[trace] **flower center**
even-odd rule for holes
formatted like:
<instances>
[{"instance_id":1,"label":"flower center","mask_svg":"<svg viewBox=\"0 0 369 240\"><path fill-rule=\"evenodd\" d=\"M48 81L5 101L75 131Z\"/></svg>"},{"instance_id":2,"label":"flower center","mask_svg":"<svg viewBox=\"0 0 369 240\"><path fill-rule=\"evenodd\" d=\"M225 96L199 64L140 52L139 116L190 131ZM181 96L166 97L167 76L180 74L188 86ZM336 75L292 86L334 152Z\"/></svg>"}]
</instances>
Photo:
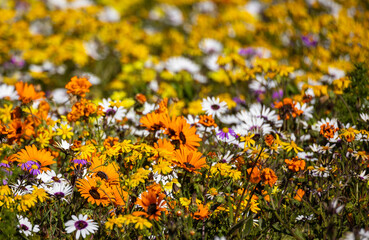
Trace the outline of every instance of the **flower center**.
<instances>
[{"instance_id":1,"label":"flower center","mask_svg":"<svg viewBox=\"0 0 369 240\"><path fill-rule=\"evenodd\" d=\"M90 195L95 199L100 199L100 195L99 192L98 192L96 187L92 187L89 191Z\"/></svg>"},{"instance_id":2,"label":"flower center","mask_svg":"<svg viewBox=\"0 0 369 240\"><path fill-rule=\"evenodd\" d=\"M211 109L215 110L219 110L220 108L220 106L216 104L212 104L214 105L211 105Z\"/></svg>"},{"instance_id":3,"label":"flower center","mask_svg":"<svg viewBox=\"0 0 369 240\"><path fill-rule=\"evenodd\" d=\"M59 178L55 176L51 178L53 179L52 180L55 182L61 182Z\"/></svg>"},{"instance_id":4,"label":"flower center","mask_svg":"<svg viewBox=\"0 0 369 240\"><path fill-rule=\"evenodd\" d=\"M76 221L74 225L75 225L76 229L79 230L85 229L88 225L89 224L85 221L81 220L77 221Z\"/></svg>"},{"instance_id":5,"label":"flower center","mask_svg":"<svg viewBox=\"0 0 369 240\"><path fill-rule=\"evenodd\" d=\"M151 215L155 214L157 209L156 208L156 203L151 203L148 208L147 212L150 216Z\"/></svg>"},{"instance_id":6,"label":"flower center","mask_svg":"<svg viewBox=\"0 0 369 240\"><path fill-rule=\"evenodd\" d=\"M21 223L20 228L25 231L29 230L29 227L23 224L22 225Z\"/></svg>"},{"instance_id":7,"label":"flower center","mask_svg":"<svg viewBox=\"0 0 369 240\"><path fill-rule=\"evenodd\" d=\"M102 179L108 180L108 178L107 174L101 171L98 171L96 175Z\"/></svg>"},{"instance_id":8,"label":"flower center","mask_svg":"<svg viewBox=\"0 0 369 240\"><path fill-rule=\"evenodd\" d=\"M225 133L228 133L229 131L230 130L226 127L225 127L221 130Z\"/></svg>"},{"instance_id":9,"label":"flower center","mask_svg":"<svg viewBox=\"0 0 369 240\"><path fill-rule=\"evenodd\" d=\"M38 166L35 164L34 164L30 167L33 169L38 169Z\"/></svg>"},{"instance_id":10,"label":"flower center","mask_svg":"<svg viewBox=\"0 0 369 240\"><path fill-rule=\"evenodd\" d=\"M56 192L54 195L55 197L60 199L64 197L66 195L62 192Z\"/></svg>"}]
</instances>

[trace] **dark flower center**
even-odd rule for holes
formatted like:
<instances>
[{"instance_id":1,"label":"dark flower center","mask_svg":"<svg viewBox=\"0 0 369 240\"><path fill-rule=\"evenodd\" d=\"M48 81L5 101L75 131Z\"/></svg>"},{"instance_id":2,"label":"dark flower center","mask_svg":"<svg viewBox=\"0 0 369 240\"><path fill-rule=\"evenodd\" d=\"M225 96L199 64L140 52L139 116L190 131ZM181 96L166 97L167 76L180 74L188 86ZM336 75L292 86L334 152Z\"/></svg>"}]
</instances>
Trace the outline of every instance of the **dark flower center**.
<instances>
[{"instance_id":1,"label":"dark flower center","mask_svg":"<svg viewBox=\"0 0 369 240\"><path fill-rule=\"evenodd\" d=\"M187 162L185 162L184 165L188 168L195 168L195 166Z\"/></svg>"},{"instance_id":2,"label":"dark flower center","mask_svg":"<svg viewBox=\"0 0 369 240\"><path fill-rule=\"evenodd\" d=\"M77 230L81 230L87 227L88 225L89 224L85 221L81 220L77 221L76 220L75 224L74 224Z\"/></svg>"},{"instance_id":3,"label":"dark flower center","mask_svg":"<svg viewBox=\"0 0 369 240\"><path fill-rule=\"evenodd\" d=\"M98 192L96 187L92 187L89 191L90 195L95 199L100 199L100 195L99 192Z\"/></svg>"},{"instance_id":4,"label":"dark flower center","mask_svg":"<svg viewBox=\"0 0 369 240\"><path fill-rule=\"evenodd\" d=\"M112 116L115 115L116 111L113 109L109 109L106 111L106 115L108 116Z\"/></svg>"},{"instance_id":5,"label":"dark flower center","mask_svg":"<svg viewBox=\"0 0 369 240\"><path fill-rule=\"evenodd\" d=\"M16 129L16 134L21 134L22 130L22 127L21 126Z\"/></svg>"},{"instance_id":6,"label":"dark flower center","mask_svg":"<svg viewBox=\"0 0 369 240\"><path fill-rule=\"evenodd\" d=\"M157 203L151 203L148 208L147 212L150 216L151 215L155 214L157 209L156 204Z\"/></svg>"},{"instance_id":7,"label":"dark flower center","mask_svg":"<svg viewBox=\"0 0 369 240\"><path fill-rule=\"evenodd\" d=\"M59 178L55 176L51 178L53 179L52 180L55 182L61 182Z\"/></svg>"},{"instance_id":8,"label":"dark flower center","mask_svg":"<svg viewBox=\"0 0 369 240\"><path fill-rule=\"evenodd\" d=\"M216 110L220 109L220 106L216 104L212 104L214 105L211 105L211 109Z\"/></svg>"},{"instance_id":9,"label":"dark flower center","mask_svg":"<svg viewBox=\"0 0 369 240\"><path fill-rule=\"evenodd\" d=\"M107 174L101 171L98 171L96 175L102 179L108 180L108 178Z\"/></svg>"},{"instance_id":10,"label":"dark flower center","mask_svg":"<svg viewBox=\"0 0 369 240\"><path fill-rule=\"evenodd\" d=\"M23 224L22 225L21 223L20 228L25 231L29 230L29 227Z\"/></svg>"},{"instance_id":11,"label":"dark flower center","mask_svg":"<svg viewBox=\"0 0 369 240\"><path fill-rule=\"evenodd\" d=\"M57 192L53 195L57 198L60 199L64 197L66 195L62 192Z\"/></svg>"},{"instance_id":12,"label":"dark flower center","mask_svg":"<svg viewBox=\"0 0 369 240\"><path fill-rule=\"evenodd\" d=\"M179 137L183 144L186 144L186 138L184 134L182 133L184 132L180 132Z\"/></svg>"}]
</instances>

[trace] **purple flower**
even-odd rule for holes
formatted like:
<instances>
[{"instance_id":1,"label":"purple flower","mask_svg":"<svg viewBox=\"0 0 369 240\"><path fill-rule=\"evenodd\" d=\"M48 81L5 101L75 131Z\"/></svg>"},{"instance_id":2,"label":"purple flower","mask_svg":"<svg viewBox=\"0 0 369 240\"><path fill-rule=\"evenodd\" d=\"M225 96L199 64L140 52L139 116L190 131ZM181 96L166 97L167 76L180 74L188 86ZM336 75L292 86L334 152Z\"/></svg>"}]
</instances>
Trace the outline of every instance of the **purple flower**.
<instances>
[{"instance_id":1,"label":"purple flower","mask_svg":"<svg viewBox=\"0 0 369 240\"><path fill-rule=\"evenodd\" d=\"M21 165L21 167L24 171L25 169L29 171L32 175L36 175L40 174L41 170L40 172L40 164L37 162L31 160Z\"/></svg>"},{"instance_id":2,"label":"purple flower","mask_svg":"<svg viewBox=\"0 0 369 240\"><path fill-rule=\"evenodd\" d=\"M232 100L238 104L245 104L246 103L245 100L243 100L238 97L234 97Z\"/></svg>"},{"instance_id":3,"label":"purple flower","mask_svg":"<svg viewBox=\"0 0 369 240\"><path fill-rule=\"evenodd\" d=\"M239 51L239 55L244 56L253 56L257 54L256 50L254 48L250 47L246 48L241 48Z\"/></svg>"},{"instance_id":4,"label":"purple flower","mask_svg":"<svg viewBox=\"0 0 369 240\"><path fill-rule=\"evenodd\" d=\"M80 164L83 165L87 164L87 160L85 159L74 159L72 162L76 164Z\"/></svg>"},{"instance_id":5,"label":"purple flower","mask_svg":"<svg viewBox=\"0 0 369 240\"><path fill-rule=\"evenodd\" d=\"M224 138L229 139L229 135L230 135L237 138L238 137L236 133L230 128L226 128L226 127L218 131L217 136L218 136L223 140Z\"/></svg>"},{"instance_id":6,"label":"purple flower","mask_svg":"<svg viewBox=\"0 0 369 240\"><path fill-rule=\"evenodd\" d=\"M275 99L279 99L283 98L283 90L281 89L272 93L272 98Z\"/></svg>"},{"instance_id":7,"label":"purple flower","mask_svg":"<svg viewBox=\"0 0 369 240\"><path fill-rule=\"evenodd\" d=\"M313 36L309 35L305 35L301 36L301 39L304 45L308 47L316 47L318 42L316 42L318 41L314 39Z\"/></svg>"}]
</instances>

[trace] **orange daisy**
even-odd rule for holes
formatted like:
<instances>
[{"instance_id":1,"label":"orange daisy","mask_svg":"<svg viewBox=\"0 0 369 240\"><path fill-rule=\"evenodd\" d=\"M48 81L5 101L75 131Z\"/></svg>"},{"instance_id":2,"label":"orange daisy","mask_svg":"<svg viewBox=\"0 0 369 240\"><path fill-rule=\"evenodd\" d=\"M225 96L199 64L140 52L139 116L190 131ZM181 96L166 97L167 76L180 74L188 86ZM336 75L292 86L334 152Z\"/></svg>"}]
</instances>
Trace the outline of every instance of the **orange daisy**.
<instances>
[{"instance_id":1,"label":"orange daisy","mask_svg":"<svg viewBox=\"0 0 369 240\"><path fill-rule=\"evenodd\" d=\"M186 148L181 148L177 150L176 150L174 154L174 163L175 163L180 167L190 172L199 173L197 170L207 166L206 162L205 157L202 157L202 153L197 151L192 151Z\"/></svg>"},{"instance_id":2,"label":"orange daisy","mask_svg":"<svg viewBox=\"0 0 369 240\"><path fill-rule=\"evenodd\" d=\"M166 212L166 201L164 200L165 194L158 192L155 188L151 188L147 191L142 193L140 198L135 202L145 210L145 212L140 211L132 213L134 214L132 215L139 216L144 216L148 218L150 220L155 219L157 222L162 212Z\"/></svg>"},{"instance_id":3,"label":"orange daisy","mask_svg":"<svg viewBox=\"0 0 369 240\"><path fill-rule=\"evenodd\" d=\"M148 114L147 115L142 117L140 120L141 126L146 127L148 131L152 131L154 132L160 129L161 127L160 119L161 115L161 114L153 112Z\"/></svg>"},{"instance_id":4,"label":"orange daisy","mask_svg":"<svg viewBox=\"0 0 369 240\"><path fill-rule=\"evenodd\" d=\"M86 177L85 179L81 179L77 181L77 186L79 193L80 191L81 196L88 200L89 203L106 206L114 200L114 195L112 192L111 188L110 188L99 179L101 178L94 178Z\"/></svg>"},{"instance_id":5,"label":"orange daisy","mask_svg":"<svg viewBox=\"0 0 369 240\"><path fill-rule=\"evenodd\" d=\"M19 119L14 119L11 123L8 130L8 134L7 138L12 142L13 141L17 141L22 138L26 139L30 139L30 138L34 133L34 129L31 122L23 122Z\"/></svg>"},{"instance_id":6,"label":"orange daisy","mask_svg":"<svg viewBox=\"0 0 369 240\"><path fill-rule=\"evenodd\" d=\"M92 176L95 177L99 177L109 183L109 185L117 185L119 182L119 176L118 172L119 170L119 166L115 163L108 163L101 157L93 157L92 159L92 163L89 169L92 171Z\"/></svg>"},{"instance_id":7,"label":"orange daisy","mask_svg":"<svg viewBox=\"0 0 369 240\"><path fill-rule=\"evenodd\" d=\"M64 87L67 89L67 93L72 93L70 94L77 95L83 97L85 97L87 92L89 92L89 88L93 85L88 81L88 79L84 77L79 78L76 76L75 76L71 78L71 81Z\"/></svg>"},{"instance_id":8,"label":"orange daisy","mask_svg":"<svg viewBox=\"0 0 369 240\"><path fill-rule=\"evenodd\" d=\"M20 100L25 104L29 103L34 100L41 98L44 96L44 92L41 91L37 93L33 85L22 82L17 82L15 85L17 91L19 96L19 100Z\"/></svg>"},{"instance_id":9,"label":"orange daisy","mask_svg":"<svg viewBox=\"0 0 369 240\"><path fill-rule=\"evenodd\" d=\"M202 220L206 218L208 218L210 213L208 207L203 205L204 204L198 204L198 210L193 214L193 218L198 220Z\"/></svg>"},{"instance_id":10,"label":"orange daisy","mask_svg":"<svg viewBox=\"0 0 369 240\"><path fill-rule=\"evenodd\" d=\"M20 165L29 161L34 161L39 163L40 164L40 168L39 168L41 171L45 171L50 170L47 166L48 166L55 163L54 159L50 152L45 150L38 150L35 145L31 145L33 146L27 146L19 152L11 157L12 161L16 161L19 162L19 166Z\"/></svg>"}]
</instances>

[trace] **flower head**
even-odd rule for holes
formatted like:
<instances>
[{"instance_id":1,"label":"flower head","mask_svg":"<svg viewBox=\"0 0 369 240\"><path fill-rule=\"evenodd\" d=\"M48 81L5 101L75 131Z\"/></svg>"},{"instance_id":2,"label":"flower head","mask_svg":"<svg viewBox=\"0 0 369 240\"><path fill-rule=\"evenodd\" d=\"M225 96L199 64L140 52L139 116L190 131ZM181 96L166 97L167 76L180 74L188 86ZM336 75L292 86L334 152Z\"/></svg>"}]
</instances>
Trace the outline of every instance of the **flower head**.
<instances>
[{"instance_id":1,"label":"flower head","mask_svg":"<svg viewBox=\"0 0 369 240\"><path fill-rule=\"evenodd\" d=\"M79 214L79 216L72 215L72 219L65 223L66 229L65 229L67 233L71 233L77 230L76 235L76 239L79 239L80 235L84 238L91 233L93 233L98 230L98 225L92 219L88 219L88 216L86 215Z\"/></svg>"}]
</instances>

